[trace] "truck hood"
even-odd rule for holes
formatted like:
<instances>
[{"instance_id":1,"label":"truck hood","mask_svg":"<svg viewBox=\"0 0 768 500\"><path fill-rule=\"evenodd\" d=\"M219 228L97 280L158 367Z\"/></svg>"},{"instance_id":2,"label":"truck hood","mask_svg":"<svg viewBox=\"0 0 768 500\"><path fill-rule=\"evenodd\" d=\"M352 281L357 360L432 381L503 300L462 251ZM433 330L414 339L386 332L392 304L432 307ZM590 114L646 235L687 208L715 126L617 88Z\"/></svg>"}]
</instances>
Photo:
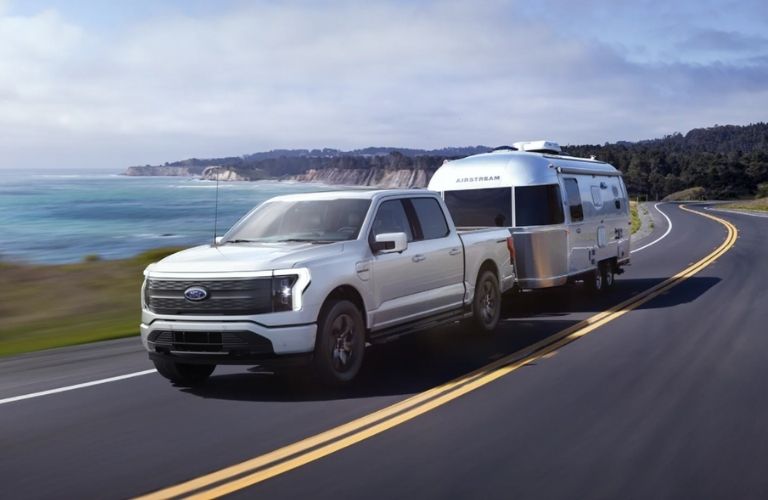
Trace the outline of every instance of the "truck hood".
<instances>
[{"instance_id":1,"label":"truck hood","mask_svg":"<svg viewBox=\"0 0 768 500\"><path fill-rule=\"evenodd\" d=\"M228 244L217 246L204 245L188 249L171 255L148 267L148 272L178 273L212 273L262 271L300 267L304 261L337 255L343 251L344 242L325 244L299 243L291 242L289 243L256 243Z\"/></svg>"}]
</instances>

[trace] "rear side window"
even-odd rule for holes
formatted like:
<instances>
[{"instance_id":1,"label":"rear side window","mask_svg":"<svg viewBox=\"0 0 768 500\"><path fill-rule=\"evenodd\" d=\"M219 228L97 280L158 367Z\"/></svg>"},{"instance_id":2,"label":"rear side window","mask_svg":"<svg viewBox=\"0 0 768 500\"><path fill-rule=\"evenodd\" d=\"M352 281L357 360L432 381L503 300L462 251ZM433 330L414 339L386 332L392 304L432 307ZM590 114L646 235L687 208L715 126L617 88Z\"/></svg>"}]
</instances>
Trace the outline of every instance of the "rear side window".
<instances>
[{"instance_id":1,"label":"rear side window","mask_svg":"<svg viewBox=\"0 0 768 500\"><path fill-rule=\"evenodd\" d=\"M576 222L583 221L583 208L577 180L573 178L565 178L564 182L570 214L571 222Z\"/></svg>"},{"instance_id":2,"label":"rear side window","mask_svg":"<svg viewBox=\"0 0 768 500\"><path fill-rule=\"evenodd\" d=\"M414 198L407 201L407 203L411 203L418 221L421 231L421 237L426 240L446 237L449 233L449 228L442 209L438 201L433 198Z\"/></svg>"},{"instance_id":3,"label":"rear side window","mask_svg":"<svg viewBox=\"0 0 768 500\"><path fill-rule=\"evenodd\" d=\"M559 185L553 185L529 186L520 186L515 188L515 204L516 226L530 226L560 224L564 222L564 216L561 199Z\"/></svg>"},{"instance_id":4,"label":"rear side window","mask_svg":"<svg viewBox=\"0 0 768 500\"><path fill-rule=\"evenodd\" d=\"M449 191L444 192L444 200L456 227L507 227L512 225L512 206L511 195L512 191L510 187L498 188Z\"/></svg>"},{"instance_id":5,"label":"rear side window","mask_svg":"<svg viewBox=\"0 0 768 500\"><path fill-rule=\"evenodd\" d=\"M406 234L409 242L413 241L413 235L407 215L401 200L392 200L384 202L380 205L373 223L372 232L374 238L377 234L402 232Z\"/></svg>"}]
</instances>

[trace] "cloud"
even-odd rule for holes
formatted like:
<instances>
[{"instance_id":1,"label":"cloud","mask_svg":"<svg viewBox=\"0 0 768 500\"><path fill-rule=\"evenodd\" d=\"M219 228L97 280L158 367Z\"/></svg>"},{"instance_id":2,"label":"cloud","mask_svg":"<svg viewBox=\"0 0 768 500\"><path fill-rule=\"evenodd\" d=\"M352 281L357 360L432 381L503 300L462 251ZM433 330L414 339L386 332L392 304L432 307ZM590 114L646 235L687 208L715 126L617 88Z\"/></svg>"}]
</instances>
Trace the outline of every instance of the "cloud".
<instances>
[{"instance_id":1,"label":"cloud","mask_svg":"<svg viewBox=\"0 0 768 500\"><path fill-rule=\"evenodd\" d=\"M733 31L725 31L713 29L707 29L698 31L678 44L678 47L684 50L726 52L747 52L751 53L768 48L768 38L762 36L750 35Z\"/></svg>"},{"instance_id":2,"label":"cloud","mask_svg":"<svg viewBox=\"0 0 768 500\"><path fill-rule=\"evenodd\" d=\"M53 9L29 16L0 15L0 149L6 152L5 163L125 166L197 156L232 155L279 147L358 147L378 145L421 147L473 144L500 144L522 139L551 138L566 143L599 142L653 137L715 123L741 123L760 120L768 102L768 61L756 58L709 63L633 61L620 45L594 36L576 36L548 18L522 12L509 2L367 3L333 2L240 5L206 17L170 12L106 33L93 33Z\"/></svg>"}]
</instances>

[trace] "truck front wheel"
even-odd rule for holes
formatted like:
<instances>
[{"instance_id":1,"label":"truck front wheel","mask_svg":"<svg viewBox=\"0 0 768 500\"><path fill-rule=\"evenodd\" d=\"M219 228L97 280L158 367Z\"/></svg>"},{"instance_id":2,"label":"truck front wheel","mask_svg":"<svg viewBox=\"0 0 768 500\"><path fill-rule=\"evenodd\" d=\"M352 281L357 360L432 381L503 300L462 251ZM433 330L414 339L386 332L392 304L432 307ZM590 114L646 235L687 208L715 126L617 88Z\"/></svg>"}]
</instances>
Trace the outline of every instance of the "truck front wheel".
<instances>
[{"instance_id":1,"label":"truck front wheel","mask_svg":"<svg viewBox=\"0 0 768 500\"><path fill-rule=\"evenodd\" d=\"M318 323L318 329L313 361L316 374L324 384L337 386L351 382L358 373L362 364L365 351L365 330L361 312L353 303L347 300L339 300L328 303L324 308Z\"/></svg>"},{"instance_id":2,"label":"truck front wheel","mask_svg":"<svg viewBox=\"0 0 768 500\"><path fill-rule=\"evenodd\" d=\"M168 360L152 360L159 374L168 379L176 385L189 387L201 385L208 379L215 369L217 365L207 365L187 364L179 363Z\"/></svg>"},{"instance_id":3,"label":"truck front wheel","mask_svg":"<svg viewBox=\"0 0 768 500\"><path fill-rule=\"evenodd\" d=\"M483 332L490 332L494 330L499 322L501 310L501 295L497 277L492 271L486 270L480 273L475 289L475 293L473 301L473 319L476 327Z\"/></svg>"}]
</instances>

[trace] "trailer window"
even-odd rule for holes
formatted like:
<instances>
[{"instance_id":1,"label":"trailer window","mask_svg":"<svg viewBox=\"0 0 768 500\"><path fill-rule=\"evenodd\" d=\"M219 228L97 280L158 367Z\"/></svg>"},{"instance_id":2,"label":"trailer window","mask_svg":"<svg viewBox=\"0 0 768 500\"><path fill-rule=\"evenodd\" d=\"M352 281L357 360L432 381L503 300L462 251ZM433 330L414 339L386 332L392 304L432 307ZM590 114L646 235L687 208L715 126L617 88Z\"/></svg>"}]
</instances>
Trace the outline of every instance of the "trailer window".
<instances>
[{"instance_id":1,"label":"trailer window","mask_svg":"<svg viewBox=\"0 0 768 500\"><path fill-rule=\"evenodd\" d=\"M560 224L564 222L564 216L559 188L559 185L553 185L527 186L520 186L515 188L515 213L516 217L515 226L530 226Z\"/></svg>"},{"instance_id":2,"label":"trailer window","mask_svg":"<svg viewBox=\"0 0 768 500\"><path fill-rule=\"evenodd\" d=\"M571 222L578 222L583 221L583 209L577 180L574 178L564 178L564 183L568 200Z\"/></svg>"},{"instance_id":3,"label":"trailer window","mask_svg":"<svg viewBox=\"0 0 768 500\"><path fill-rule=\"evenodd\" d=\"M511 188L491 188L489 189L481 189L448 191L444 192L444 200L456 226L461 227L508 227L512 225L512 215Z\"/></svg>"}]
</instances>

